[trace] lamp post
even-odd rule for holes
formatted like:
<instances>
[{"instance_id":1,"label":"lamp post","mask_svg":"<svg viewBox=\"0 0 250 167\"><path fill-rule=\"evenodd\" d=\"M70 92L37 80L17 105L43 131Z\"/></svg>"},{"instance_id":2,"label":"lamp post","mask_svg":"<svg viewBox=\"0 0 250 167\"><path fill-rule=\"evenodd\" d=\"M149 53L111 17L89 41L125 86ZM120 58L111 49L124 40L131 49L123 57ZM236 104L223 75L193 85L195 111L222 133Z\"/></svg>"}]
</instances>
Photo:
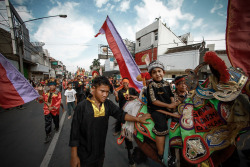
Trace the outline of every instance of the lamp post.
<instances>
[{"instance_id":1,"label":"lamp post","mask_svg":"<svg viewBox=\"0 0 250 167\"><path fill-rule=\"evenodd\" d=\"M47 18L56 17L67 18L67 15L53 15L55 16L50 16L38 18L33 19L22 22L20 26L25 23L28 22L29 22L33 21Z\"/></svg>"},{"instance_id":2,"label":"lamp post","mask_svg":"<svg viewBox=\"0 0 250 167\"><path fill-rule=\"evenodd\" d=\"M68 16L66 15L55 15L53 16L49 16L38 18L33 19L25 21L22 22L19 26L19 27L21 31L22 43L21 45L23 46L20 46L20 42L18 42L20 48L19 49L19 58L20 70L22 74L24 74L23 67L23 56L25 53L24 44L25 46L24 35L24 27L25 23L37 20L49 18L56 17L66 18Z\"/></svg>"}]
</instances>

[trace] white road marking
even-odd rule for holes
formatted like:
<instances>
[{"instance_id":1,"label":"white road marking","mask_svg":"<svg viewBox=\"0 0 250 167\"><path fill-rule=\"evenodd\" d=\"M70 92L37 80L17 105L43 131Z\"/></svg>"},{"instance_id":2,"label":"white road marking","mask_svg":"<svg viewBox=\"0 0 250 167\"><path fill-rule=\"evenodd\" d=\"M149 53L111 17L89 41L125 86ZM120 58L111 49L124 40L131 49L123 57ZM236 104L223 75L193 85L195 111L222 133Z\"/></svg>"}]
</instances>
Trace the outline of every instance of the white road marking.
<instances>
[{"instance_id":1,"label":"white road marking","mask_svg":"<svg viewBox=\"0 0 250 167\"><path fill-rule=\"evenodd\" d=\"M60 122L59 127L60 127L58 132L55 133L53 138L47 151L41 164L40 167L48 167L50 161L54 151L56 145L60 134L62 129L62 125L63 125L66 113L66 111L65 111L62 116Z\"/></svg>"}]
</instances>

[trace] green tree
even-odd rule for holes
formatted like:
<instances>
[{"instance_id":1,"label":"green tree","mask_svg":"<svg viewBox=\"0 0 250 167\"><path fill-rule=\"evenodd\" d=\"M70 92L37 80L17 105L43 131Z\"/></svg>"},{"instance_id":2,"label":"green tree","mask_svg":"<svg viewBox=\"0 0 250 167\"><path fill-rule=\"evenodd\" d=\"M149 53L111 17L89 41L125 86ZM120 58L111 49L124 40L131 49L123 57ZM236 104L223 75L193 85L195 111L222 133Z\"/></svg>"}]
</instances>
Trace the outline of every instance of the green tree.
<instances>
[{"instance_id":1,"label":"green tree","mask_svg":"<svg viewBox=\"0 0 250 167\"><path fill-rule=\"evenodd\" d=\"M94 59L92 63L93 67L97 67L96 68L100 67L100 59Z\"/></svg>"}]
</instances>

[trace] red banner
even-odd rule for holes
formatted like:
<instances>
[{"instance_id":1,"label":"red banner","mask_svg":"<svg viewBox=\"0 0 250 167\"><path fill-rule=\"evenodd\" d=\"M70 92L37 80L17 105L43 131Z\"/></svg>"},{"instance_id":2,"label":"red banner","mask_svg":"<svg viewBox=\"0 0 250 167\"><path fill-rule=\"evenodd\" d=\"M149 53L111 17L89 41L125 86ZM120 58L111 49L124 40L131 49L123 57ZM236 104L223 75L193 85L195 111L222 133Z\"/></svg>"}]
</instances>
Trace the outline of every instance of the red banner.
<instances>
[{"instance_id":1,"label":"red banner","mask_svg":"<svg viewBox=\"0 0 250 167\"><path fill-rule=\"evenodd\" d=\"M137 65L144 65L146 64L145 59L148 55L151 63L152 59L152 49L148 49L150 50L143 51L135 54L135 60ZM157 48L154 48L153 51L154 52L153 55L153 60L156 60L157 58Z\"/></svg>"},{"instance_id":2,"label":"red banner","mask_svg":"<svg viewBox=\"0 0 250 167\"><path fill-rule=\"evenodd\" d=\"M250 37L250 11L249 13L250 5L250 1L248 0L229 0L228 7L227 19L226 40L226 44L227 54L230 61L233 66L242 68L245 73L249 76L250 76L250 45L249 41Z\"/></svg>"}]
</instances>

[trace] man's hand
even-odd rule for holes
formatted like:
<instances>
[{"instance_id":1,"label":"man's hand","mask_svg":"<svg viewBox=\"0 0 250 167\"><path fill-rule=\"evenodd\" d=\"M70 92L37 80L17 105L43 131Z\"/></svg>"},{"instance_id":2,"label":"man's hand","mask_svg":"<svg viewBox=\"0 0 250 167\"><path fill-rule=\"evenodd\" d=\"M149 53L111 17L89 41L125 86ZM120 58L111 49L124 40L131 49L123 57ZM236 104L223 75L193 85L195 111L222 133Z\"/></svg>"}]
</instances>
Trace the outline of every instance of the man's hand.
<instances>
[{"instance_id":1,"label":"man's hand","mask_svg":"<svg viewBox=\"0 0 250 167\"><path fill-rule=\"evenodd\" d=\"M151 123L146 121L146 120L151 118L151 115L149 114L145 114L140 117L139 118L139 122L143 124L148 124Z\"/></svg>"},{"instance_id":2,"label":"man's hand","mask_svg":"<svg viewBox=\"0 0 250 167\"><path fill-rule=\"evenodd\" d=\"M47 108L49 109L49 111L53 110L55 108L51 106Z\"/></svg>"},{"instance_id":3,"label":"man's hand","mask_svg":"<svg viewBox=\"0 0 250 167\"><path fill-rule=\"evenodd\" d=\"M38 100L43 100L43 96L41 94L38 98Z\"/></svg>"},{"instance_id":4,"label":"man's hand","mask_svg":"<svg viewBox=\"0 0 250 167\"><path fill-rule=\"evenodd\" d=\"M78 156L71 156L70 166L73 167L80 167L80 160Z\"/></svg>"}]
</instances>

